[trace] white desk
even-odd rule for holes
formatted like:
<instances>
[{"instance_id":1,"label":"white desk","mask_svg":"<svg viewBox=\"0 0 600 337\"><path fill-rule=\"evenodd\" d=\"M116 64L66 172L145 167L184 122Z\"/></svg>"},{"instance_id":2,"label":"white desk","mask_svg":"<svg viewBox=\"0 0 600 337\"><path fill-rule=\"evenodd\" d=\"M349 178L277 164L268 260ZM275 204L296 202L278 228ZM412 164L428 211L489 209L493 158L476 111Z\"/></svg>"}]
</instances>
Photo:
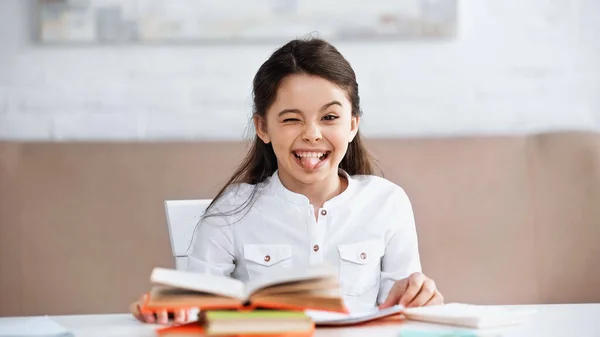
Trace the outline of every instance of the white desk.
<instances>
[{"instance_id":1,"label":"white desk","mask_svg":"<svg viewBox=\"0 0 600 337\"><path fill-rule=\"evenodd\" d=\"M531 321L522 325L497 330L502 336L513 337L532 337L536 336L555 337L575 336L580 337L600 337L600 303L591 304L538 305L538 311ZM109 337L116 336L139 337L147 337L156 336L155 332L159 325L139 323L129 314L110 314L103 315L50 316L51 318L73 332L75 337ZM388 336L398 337L402 329L425 327L439 329L445 329L449 327L408 321L404 321L400 323L370 324L360 326L339 328L318 328L314 337L384 337ZM23 318L9 318L5 317L0 320L14 320Z\"/></svg>"}]
</instances>

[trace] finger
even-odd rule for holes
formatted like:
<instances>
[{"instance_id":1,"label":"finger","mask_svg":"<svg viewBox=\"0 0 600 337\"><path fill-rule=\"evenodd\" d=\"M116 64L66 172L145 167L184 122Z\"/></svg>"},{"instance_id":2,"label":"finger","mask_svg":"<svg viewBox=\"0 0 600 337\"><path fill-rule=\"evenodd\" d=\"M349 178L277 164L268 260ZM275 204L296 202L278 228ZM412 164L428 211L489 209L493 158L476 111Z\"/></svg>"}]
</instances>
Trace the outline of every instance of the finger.
<instances>
[{"instance_id":1,"label":"finger","mask_svg":"<svg viewBox=\"0 0 600 337\"><path fill-rule=\"evenodd\" d=\"M415 297L421 289L424 281L424 276L419 273L412 273L408 279L408 283L406 289L402 295L398 303L405 306L409 303L412 302Z\"/></svg>"},{"instance_id":2,"label":"finger","mask_svg":"<svg viewBox=\"0 0 600 337\"><path fill-rule=\"evenodd\" d=\"M138 303L138 309L140 312L141 317L142 315L142 319L140 319L144 322L150 323L154 323L155 322L155 318L154 313L150 312L142 312L140 307Z\"/></svg>"},{"instance_id":3,"label":"finger","mask_svg":"<svg viewBox=\"0 0 600 337\"><path fill-rule=\"evenodd\" d=\"M408 303L407 307L419 307L430 301L433 297L435 295L436 289L434 281L430 279L425 279L423 283L419 292L410 303Z\"/></svg>"},{"instance_id":4,"label":"finger","mask_svg":"<svg viewBox=\"0 0 600 337\"><path fill-rule=\"evenodd\" d=\"M131 311L135 318L142 322L154 323L154 315L151 313L144 313L141 308L141 304L138 302L132 304Z\"/></svg>"},{"instance_id":5,"label":"finger","mask_svg":"<svg viewBox=\"0 0 600 337\"><path fill-rule=\"evenodd\" d=\"M157 320L159 324L167 324L168 322L168 314L166 310L159 310L157 313Z\"/></svg>"},{"instance_id":6,"label":"finger","mask_svg":"<svg viewBox=\"0 0 600 337\"><path fill-rule=\"evenodd\" d=\"M138 302L134 302L130 304L129 309L130 313L135 316L133 317L139 318L141 315L141 313L139 309L139 304Z\"/></svg>"},{"instance_id":7,"label":"finger","mask_svg":"<svg viewBox=\"0 0 600 337\"><path fill-rule=\"evenodd\" d=\"M148 323L154 323L155 321L155 314L151 313L146 313L142 316L144 316L144 321Z\"/></svg>"},{"instance_id":8,"label":"finger","mask_svg":"<svg viewBox=\"0 0 600 337\"><path fill-rule=\"evenodd\" d=\"M199 316L200 309L196 307L197 308L191 308L188 312L188 319L197 319Z\"/></svg>"},{"instance_id":9,"label":"finger","mask_svg":"<svg viewBox=\"0 0 600 337\"><path fill-rule=\"evenodd\" d=\"M407 284L404 281L400 280L402 281L397 281L390 290L386 299L383 304L378 308L383 309L397 305L401 297L405 290Z\"/></svg>"},{"instance_id":10,"label":"finger","mask_svg":"<svg viewBox=\"0 0 600 337\"><path fill-rule=\"evenodd\" d=\"M444 303L444 299L442 294L437 290L436 289L434 296L424 305L427 306L436 305L440 305Z\"/></svg>"},{"instance_id":11,"label":"finger","mask_svg":"<svg viewBox=\"0 0 600 337\"><path fill-rule=\"evenodd\" d=\"M183 309L176 311L174 322L180 324L184 323L187 319L187 313L188 311L184 309Z\"/></svg>"},{"instance_id":12,"label":"finger","mask_svg":"<svg viewBox=\"0 0 600 337\"><path fill-rule=\"evenodd\" d=\"M138 316L137 316L142 322L153 323L155 322L155 316L153 312L142 310L142 304L146 302L148 294L144 294L141 299L140 301L136 302L136 311L138 312Z\"/></svg>"}]
</instances>

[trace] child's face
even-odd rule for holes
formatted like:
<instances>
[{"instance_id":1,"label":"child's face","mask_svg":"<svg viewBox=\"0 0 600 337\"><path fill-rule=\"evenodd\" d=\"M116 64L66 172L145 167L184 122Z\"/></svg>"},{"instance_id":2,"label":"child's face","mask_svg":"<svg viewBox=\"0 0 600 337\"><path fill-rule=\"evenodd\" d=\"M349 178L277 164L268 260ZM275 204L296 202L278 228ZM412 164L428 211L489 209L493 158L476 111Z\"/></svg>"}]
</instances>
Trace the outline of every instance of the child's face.
<instances>
[{"instance_id":1,"label":"child's face","mask_svg":"<svg viewBox=\"0 0 600 337\"><path fill-rule=\"evenodd\" d=\"M257 117L255 121L258 136L266 143L271 142L278 161L278 168L282 174L304 184L314 184L337 175L339 165L347 150L349 142L353 139L358 130L359 118L352 115L350 102L345 91L333 83L320 77L305 75L295 75L285 78L280 84L275 101L267 112L264 121Z\"/></svg>"}]
</instances>

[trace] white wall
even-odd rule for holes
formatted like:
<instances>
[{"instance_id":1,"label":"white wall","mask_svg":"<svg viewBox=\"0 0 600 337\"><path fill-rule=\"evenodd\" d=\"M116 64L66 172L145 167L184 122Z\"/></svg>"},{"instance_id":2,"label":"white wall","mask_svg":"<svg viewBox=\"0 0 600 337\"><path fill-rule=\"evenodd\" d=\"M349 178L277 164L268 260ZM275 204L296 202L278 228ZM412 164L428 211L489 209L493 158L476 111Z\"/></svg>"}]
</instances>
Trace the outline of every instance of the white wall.
<instances>
[{"instance_id":1,"label":"white wall","mask_svg":"<svg viewBox=\"0 0 600 337\"><path fill-rule=\"evenodd\" d=\"M369 42L336 44L354 66L358 76L365 116L362 125L365 135L373 137L394 136L529 132L553 129L600 129L600 0L460 0L459 37L451 42ZM38 46L31 42L31 0L0 0L0 138L26 140L73 140L239 139L245 135L251 104L251 82L255 71L278 45L223 45L174 47L138 46L106 47L60 47Z\"/></svg>"}]
</instances>

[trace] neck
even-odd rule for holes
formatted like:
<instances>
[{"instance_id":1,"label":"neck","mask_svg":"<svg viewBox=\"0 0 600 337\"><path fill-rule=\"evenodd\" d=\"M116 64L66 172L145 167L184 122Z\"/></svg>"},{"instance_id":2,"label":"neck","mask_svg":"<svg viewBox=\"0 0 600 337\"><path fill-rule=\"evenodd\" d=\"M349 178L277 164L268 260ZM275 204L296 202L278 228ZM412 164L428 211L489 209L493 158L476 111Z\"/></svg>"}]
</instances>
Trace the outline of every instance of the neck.
<instances>
[{"instance_id":1,"label":"neck","mask_svg":"<svg viewBox=\"0 0 600 337\"><path fill-rule=\"evenodd\" d=\"M290 176L283 174L280 175L280 179L285 188L293 192L306 196L315 209L321 208L325 202L338 195L345 189L346 181L336 173L326 179L314 184L305 184L297 180Z\"/></svg>"}]
</instances>

